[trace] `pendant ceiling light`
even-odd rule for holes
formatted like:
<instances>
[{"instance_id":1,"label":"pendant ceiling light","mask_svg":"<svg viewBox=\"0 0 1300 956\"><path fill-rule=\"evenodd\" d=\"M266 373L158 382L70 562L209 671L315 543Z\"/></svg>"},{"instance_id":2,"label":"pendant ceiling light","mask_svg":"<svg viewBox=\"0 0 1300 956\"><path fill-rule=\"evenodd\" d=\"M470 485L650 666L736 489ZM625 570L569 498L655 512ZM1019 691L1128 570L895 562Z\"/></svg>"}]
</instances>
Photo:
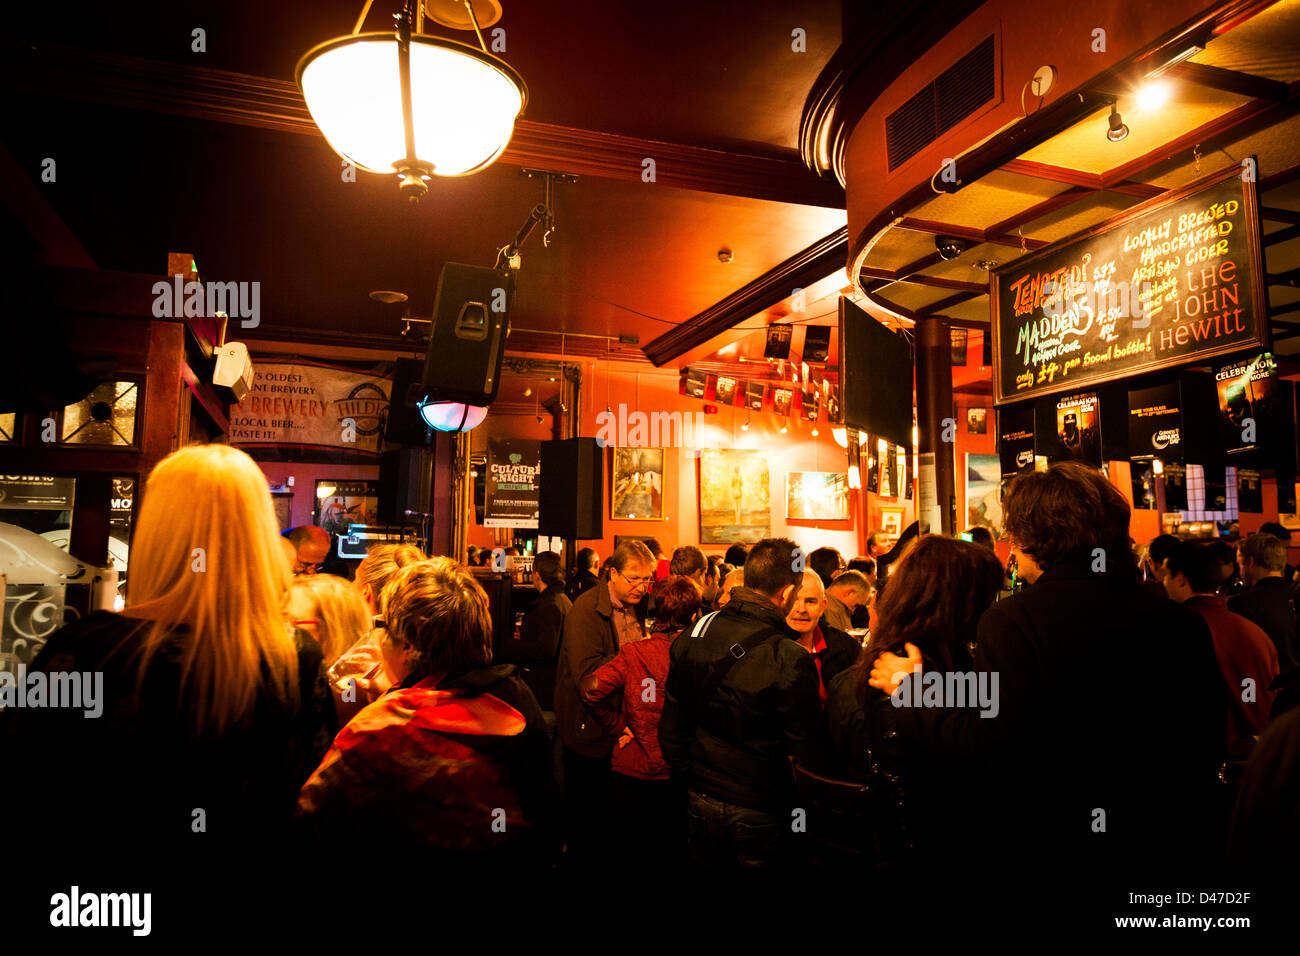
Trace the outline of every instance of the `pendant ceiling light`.
<instances>
[{"instance_id":1,"label":"pendant ceiling light","mask_svg":"<svg viewBox=\"0 0 1300 956\"><path fill-rule=\"evenodd\" d=\"M507 63L488 52L480 28L494 24L502 12L496 0L406 0L391 32L359 33L373 0L367 0L352 34L318 44L299 60L295 77L314 121L332 148L342 157L365 171L384 174L398 173L400 190L414 202L424 195L431 176L462 176L486 168L502 154L512 135L515 121L527 105L527 89L521 77ZM482 48L422 33L425 14L443 25L474 30Z\"/></svg>"}]
</instances>

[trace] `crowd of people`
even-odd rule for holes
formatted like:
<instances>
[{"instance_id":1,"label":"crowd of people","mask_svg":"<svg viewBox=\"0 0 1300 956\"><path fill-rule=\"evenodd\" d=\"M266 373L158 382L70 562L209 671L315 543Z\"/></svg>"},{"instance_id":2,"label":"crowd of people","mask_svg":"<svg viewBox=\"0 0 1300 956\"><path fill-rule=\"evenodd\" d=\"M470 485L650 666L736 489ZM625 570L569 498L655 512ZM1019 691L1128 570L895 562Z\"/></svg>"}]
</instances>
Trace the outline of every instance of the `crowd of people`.
<instances>
[{"instance_id":1,"label":"crowd of people","mask_svg":"<svg viewBox=\"0 0 1300 956\"><path fill-rule=\"evenodd\" d=\"M57 631L31 665L34 672L104 675L104 715L92 721L69 709L10 708L0 715L0 739L23 782L4 788L5 820L42 808L32 843L139 880L198 859L277 869L319 901L357 892L356 879L385 880L384 862L409 874L555 875L591 883L609 872L615 894L688 869L722 875L837 873L945 905L982 898L1001 885L1044 901L1062 884L1144 888L1159 875L1236 873L1257 882L1300 849L1300 651L1285 529L1273 525L1228 547L1161 536L1139 551L1129 537L1130 507L1101 473L1069 462L1016 478L1003 506L1017 586L989 535L873 534L862 558L773 537L718 554L627 539L605 558L583 548L567 576L561 556L545 551L532 561L537 599L513 639L498 640L475 554L465 563L400 544L372 547L350 581L321 573L320 537L309 530L279 536L264 475L243 452L218 444L178 450L150 475L133 541L130 597L122 613L96 612ZM304 863L315 857L349 868L332 874Z\"/></svg>"}]
</instances>

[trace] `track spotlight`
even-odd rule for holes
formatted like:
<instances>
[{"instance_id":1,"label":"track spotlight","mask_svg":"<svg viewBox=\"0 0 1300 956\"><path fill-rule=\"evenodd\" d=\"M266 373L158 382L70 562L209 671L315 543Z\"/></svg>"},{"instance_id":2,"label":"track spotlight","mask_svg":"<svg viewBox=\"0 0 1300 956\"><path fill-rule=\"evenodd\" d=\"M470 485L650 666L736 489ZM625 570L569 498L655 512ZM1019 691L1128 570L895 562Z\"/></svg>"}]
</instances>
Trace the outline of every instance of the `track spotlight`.
<instances>
[{"instance_id":1,"label":"track spotlight","mask_svg":"<svg viewBox=\"0 0 1300 956\"><path fill-rule=\"evenodd\" d=\"M1129 133L1129 128L1124 124L1121 116L1118 111L1117 103L1112 103L1112 109L1108 120L1109 126L1107 134L1107 139L1112 142L1118 142L1126 138Z\"/></svg>"}]
</instances>

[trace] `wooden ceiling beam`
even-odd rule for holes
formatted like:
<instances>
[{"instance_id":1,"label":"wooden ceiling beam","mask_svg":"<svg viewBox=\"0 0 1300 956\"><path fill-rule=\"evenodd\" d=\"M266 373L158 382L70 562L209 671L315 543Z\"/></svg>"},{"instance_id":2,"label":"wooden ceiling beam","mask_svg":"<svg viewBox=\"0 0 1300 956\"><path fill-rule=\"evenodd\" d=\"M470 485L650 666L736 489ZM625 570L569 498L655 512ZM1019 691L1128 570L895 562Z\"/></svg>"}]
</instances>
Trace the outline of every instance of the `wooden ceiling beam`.
<instances>
[{"instance_id":1,"label":"wooden ceiling beam","mask_svg":"<svg viewBox=\"0 0 1300 956\"><path fill-rule=\"evenodd\" d=\"M932 287L958 290L976 295L987 293L988 285L916 273L905 276L886 270L868 268L864 267L859 274L873 278L885 280L884 284L874 287L878 289L893 283L917 284Z\"/></svg>"},{"instance_id":2,"label":"wooden ceiling beam","mask_svg":"<svg viewBox=\"0 0 1300 956\"><path fill-rule=\"evenodd\" d=\"M1122 181L1103 186L1102 174L1031 161L1016 159L1006 163L1000 168L1004 171L1033 178L1079 186L1094 190L1106 189L1143 198L1151 198L1165 191L1159 187L1133 181Z\"/></svg>"},{"instance_id":3,"label":"wooden ceiling beam","mask_svg":"<svg viewBox=\"0 0 1300 956\"><path fill-rule=\"evenodd\" d=\"M19 73L27 80L26 95L47 95L320 138L296 83L183 64L159 62L92 50L51 47L29 52L31 60ZM786 157L717 150L521 120L499 163L554 170L641 184L645 158L655 160L655 184L725 195L819 207L845 208L844 192L836 182L821 179L803 166L794 150Z\"/></svg>"},{"instance_id":4,"label":"wooden ceiling beam","mask_svg":"<svg viewBox=\"0 0 1300 956\"><path fill-rule=\"evenodd\" d=\"M1282 222L1292 224L1300 224L1300 211L1271 207L1261 206L1259 209L1260 218L1267 221Z\"/></svg>"},{"instance_id":5,"label":"wooden ceiling beam","mask_svg":"<svg viewBox=\"0 0 1300 956\"><path fill-rule=\"evenodd\" d=\"M1282 102L1288 97L1288 87L1286 83L1247 73L1206 64L1185 61L1174 65L1166 71L1167 75L1198 85L1252 98Z\"/></svg>"},{"instance_id":6,"label":"wooden ceiling beam","mask_svg":"<svg viewBox=\"0 0 1300 956\"><path fill-rule=\"evenodd\" d=\"M807 287L842 268L847 257L848 229L844 226L796 254L700 313L678 324L643 347L643 351L653 364L660 367L792 295L794 289Z\"/></svg>"},{"instance_id":7,"label":"wooden ceiling beam","mask_svg":"<svg viewBox=\"0 0 1300 956\"><path fill-rule=\"evenodd\" d=\"M1266 247L1282 243L1300 237L1300 225L1296 225L1265 235L1263 242Z\"/></svg>"},{"instance_id":8,"label":"wooden ceiling beam","mask_svg":"<svg viewBox=\"0 0 1300 956\"><path fill-rule=\"evenodd\" d=\"M941 299L917 310L917 314L924 316L931 315L984 294L983 292L963 291Z\"/></svg>"}]
</instances>

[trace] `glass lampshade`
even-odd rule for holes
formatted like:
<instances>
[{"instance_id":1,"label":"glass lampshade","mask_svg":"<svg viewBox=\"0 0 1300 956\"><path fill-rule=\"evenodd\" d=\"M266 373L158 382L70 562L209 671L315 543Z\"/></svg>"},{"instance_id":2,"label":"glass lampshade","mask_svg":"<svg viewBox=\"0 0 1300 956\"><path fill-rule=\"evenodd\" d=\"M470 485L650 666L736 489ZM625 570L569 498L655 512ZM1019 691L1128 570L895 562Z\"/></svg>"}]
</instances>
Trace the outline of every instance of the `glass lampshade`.
<instances>
[{"instance_id":1,"label":"glass lampshade","mask_svg":"<svg viewBox=\"0 0 1300 956\"><path fill-rule=\"evenodd\" d=\"M467 45L439 38L412 36L410 48L412 110L416 158L432 165L435 175L456 176L479 170L494 161L508 145L515 121L526 103L527 93L521 78L503 61ZM333 149L358 167L371 172L391 173L406 154L396 35L392 33L366 33L328 41L307 52L297 66L297 80L314 121Z\"/></svg>"},{"instance_id":2,"label":"glass lampshade","mask_svg":"<svg viewBox=\"0 0 1300 956\"><path fill-rule=\"evenodd\" d=\"M446 402L428 402L420 405L420 412L426 424L437 431L448 432L468 431L480 425L486 419L487 407L469 406L460 403Z\"/></svg>"}]
</instances>

